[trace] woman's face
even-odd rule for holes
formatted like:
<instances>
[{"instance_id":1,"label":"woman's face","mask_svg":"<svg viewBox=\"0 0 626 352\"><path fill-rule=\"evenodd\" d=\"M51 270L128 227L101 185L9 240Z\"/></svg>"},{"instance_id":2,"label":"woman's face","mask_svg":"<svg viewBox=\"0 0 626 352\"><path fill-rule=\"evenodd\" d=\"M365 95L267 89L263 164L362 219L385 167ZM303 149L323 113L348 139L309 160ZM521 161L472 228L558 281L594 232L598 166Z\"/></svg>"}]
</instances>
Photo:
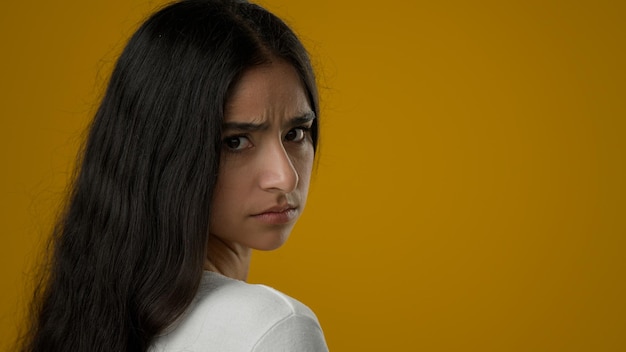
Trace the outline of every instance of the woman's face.
<instances>
[{"instance_id":1,"label":"woman's face","mask_svg":"<svg viewBox=\"0 0 626 352\"><path fill-rule=\"evenodd\" d=\"M245 72L235 87L226 107L223 127L221 161L211 211L209 234L225 241L260 250L274 250L286 241L306 202L314 154L314 149L309 131L315 117L302 84L294 68L285 61L275 61L270 64L255 67Z\"/></svg>"}]
</instances>

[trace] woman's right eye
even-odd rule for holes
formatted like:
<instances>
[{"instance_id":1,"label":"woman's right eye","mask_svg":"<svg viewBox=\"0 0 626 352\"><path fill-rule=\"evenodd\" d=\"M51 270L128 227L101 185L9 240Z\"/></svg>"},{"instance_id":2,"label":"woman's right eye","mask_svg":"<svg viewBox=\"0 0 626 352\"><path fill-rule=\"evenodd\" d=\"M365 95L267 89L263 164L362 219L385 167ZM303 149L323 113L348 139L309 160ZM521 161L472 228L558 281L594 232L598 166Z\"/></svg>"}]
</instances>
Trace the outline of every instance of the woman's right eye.
<instances>
[{"instance_id":1,"label":"woman's right eye","mask_svg":"<svg viewBox=\"0 0 626 352\"><path fill-rule=\"evenodd\" d=\"M243 136L231 136L233 137L228 137L223 140L224 145L231 151L240 151L248 148L251 147L251 143L249 139L247 137Z\"/></svg>"}]
</instances>

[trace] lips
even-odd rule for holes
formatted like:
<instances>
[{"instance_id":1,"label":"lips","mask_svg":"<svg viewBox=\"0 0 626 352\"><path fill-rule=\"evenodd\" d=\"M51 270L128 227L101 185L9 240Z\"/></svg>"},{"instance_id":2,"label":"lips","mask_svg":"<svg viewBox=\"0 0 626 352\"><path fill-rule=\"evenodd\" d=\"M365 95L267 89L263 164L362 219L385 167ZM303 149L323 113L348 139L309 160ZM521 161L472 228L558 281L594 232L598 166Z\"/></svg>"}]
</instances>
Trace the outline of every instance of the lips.
<instances>
[{"instance_id":1,"label":"lips","mask_svg":"<svg viewBox=\"0 0 626 352\"><path fill-rule=\"evenodd\" d=\"M253 218L263 223L270 224L283 224L288 223L296 219L298 215L298 207L288 204L286 205L277 205L264 210L262 212L252 215Z\"/></svg>"}]
</instances>

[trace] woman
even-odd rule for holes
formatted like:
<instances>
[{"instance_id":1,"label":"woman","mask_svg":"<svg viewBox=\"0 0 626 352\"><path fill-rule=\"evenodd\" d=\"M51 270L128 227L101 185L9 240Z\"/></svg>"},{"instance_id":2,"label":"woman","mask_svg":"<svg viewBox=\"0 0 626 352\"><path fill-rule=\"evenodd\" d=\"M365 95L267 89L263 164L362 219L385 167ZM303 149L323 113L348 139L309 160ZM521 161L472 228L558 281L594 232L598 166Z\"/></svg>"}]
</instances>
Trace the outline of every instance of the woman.
<instances>
[{"instance_id":1,"label":"woman","mask_svg":"<svg viewBox=\"0 0 626 352\"><path fill-rule=\"evenodd\" d=\"M33 324L24 343L24 351L315 351L327 349L316 317L305 305L268 287L245 284L251 249L271 250L283 244L305 205L318 133L318 99L313 72L306 51L292 31L281 20L260 7L243 1L211 0L185 0L167 6L150 17L134 34L117 62L106 93L94 119L66 211L56 227L49 267L35 297Z\"/></svg>"}]
</instances>

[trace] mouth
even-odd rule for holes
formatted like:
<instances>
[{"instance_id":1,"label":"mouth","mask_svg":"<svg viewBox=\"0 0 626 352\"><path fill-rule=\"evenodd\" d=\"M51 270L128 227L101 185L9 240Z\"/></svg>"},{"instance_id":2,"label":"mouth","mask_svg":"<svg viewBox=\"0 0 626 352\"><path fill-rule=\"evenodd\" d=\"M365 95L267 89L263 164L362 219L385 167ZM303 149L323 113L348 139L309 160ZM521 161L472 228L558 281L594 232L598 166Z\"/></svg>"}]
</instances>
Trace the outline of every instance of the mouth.
<instances>
[{"instance_id":1,"label":"mouth","mask_svg":"<svg viewBox=\"0 0 626 352\"><path fill-rule=\"evenodd\" d=\"M284 205L274 206L254 215L251 217L263 223L270 224L285 224L290 222L294 220L298 217L298 206L289 205Z\"/></svg>"}]
</instances>

